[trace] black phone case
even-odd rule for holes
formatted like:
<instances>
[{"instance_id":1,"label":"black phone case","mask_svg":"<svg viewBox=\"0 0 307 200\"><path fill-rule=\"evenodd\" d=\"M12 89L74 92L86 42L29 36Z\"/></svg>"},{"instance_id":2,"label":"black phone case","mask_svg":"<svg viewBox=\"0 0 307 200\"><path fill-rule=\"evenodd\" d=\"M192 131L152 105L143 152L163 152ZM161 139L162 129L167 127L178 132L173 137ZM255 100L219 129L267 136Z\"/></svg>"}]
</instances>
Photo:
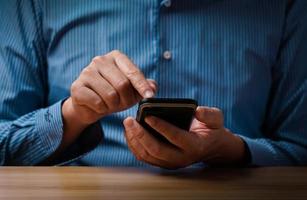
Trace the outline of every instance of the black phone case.
<instances>
[{"instance_id":1,"label":"black phone case","mask_svg":"<svg viewBox=\"0 0 307 200\"><path fill-rule=\"evenodd\" d=\"M182 99L174 98L176 99L164 98L148 98L150 99L145 99L140 102L137 115L137 121L149 132L157 138L165 142L168 142L162 135L157 132L147 124L144 120L146 116L154 116L162 119L176 126L181 129L187 130L187 132L190 128L191 123L194 116L197 105L196 101L192 99ZM146 104L149 107L141 107Z\"/></svg>"}]
</instances>

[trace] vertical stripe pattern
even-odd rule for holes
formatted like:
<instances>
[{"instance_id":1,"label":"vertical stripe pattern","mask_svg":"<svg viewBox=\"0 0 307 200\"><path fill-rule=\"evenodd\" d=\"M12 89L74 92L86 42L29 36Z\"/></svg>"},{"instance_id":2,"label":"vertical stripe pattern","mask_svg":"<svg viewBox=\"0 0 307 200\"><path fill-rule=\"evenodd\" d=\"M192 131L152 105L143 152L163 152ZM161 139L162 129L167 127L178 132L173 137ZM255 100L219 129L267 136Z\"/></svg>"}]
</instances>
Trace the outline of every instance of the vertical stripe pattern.
<instances>
[{"instance_id":1,"label":"vertical stripe pattern","mask_svg":"<svg viewBox=\"0 0 307 200\"><path fill-rule=\"evenodd\" d=\"M71 84L79 75L82 69L88 65L93 57L118 49L128 55L143 72L147 78L155 79L160 87L156 97L196 98L200 105L220 107L224 114L226 127L243 138L247 143L252 154L253 164L266 165L298 164L307 163L306 91L307 63L306 55L307 51L306 1L299 0L290 6L287 0L234 0L230 1L194 0L89 0L12 0L8 1L0 0L0 149L0 164L33 165L48 157L58 146L63 133L63 124L61 114L61 101L68 97ZM124 137L122 121L128 116L136 116L137 105L128 110L110 115L100 121L105 139L95 149L73 163L79 165L112 166L137 166L144 167L148 165L138 161L129 150Z\"/></svg>"}]
</instances>

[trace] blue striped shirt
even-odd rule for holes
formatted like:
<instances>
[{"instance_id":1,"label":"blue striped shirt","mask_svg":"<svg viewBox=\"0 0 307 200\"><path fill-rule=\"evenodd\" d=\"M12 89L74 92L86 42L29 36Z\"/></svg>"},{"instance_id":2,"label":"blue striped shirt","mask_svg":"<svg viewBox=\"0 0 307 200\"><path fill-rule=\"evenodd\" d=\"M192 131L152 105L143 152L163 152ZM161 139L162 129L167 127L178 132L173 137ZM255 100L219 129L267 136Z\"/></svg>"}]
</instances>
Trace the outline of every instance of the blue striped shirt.
<instances>
[{"instance_id":1,"label":"blue striped shirt","mask_svg":"<svg viewBox=\"0 0 307 200\"><path fill-rule=\"evenodd\" d=\"M155 79L160 87L156 97L180 97L196 99L200 105L214 106L220 108L224 114L226 127L243 138L250 150L253 165L286 165L307 164L307 0L220 0L128 0L0 0L0 165L36 165L50 156L60 144L63 132L63 122L61 114L61 103L69 94L71 84L94 56L105 54L114 49L118 49L128 55L140 68L148 78ZM103 135L103 140L93 138L89 139L91 131L85 131L78 147L70 151L79 152L66 160L76 157L73 164L80 165L111 166L148 166L136 160L128 148L123 133L122 119L130 115L135 116L137 107L135 106L125 111L116 113L99 120L103 131L92 129L97 135ZM91 151L79 151L78 149L97 141L97 147ZM62 155L69 155L68 150Z\"/></svg>"}]
</instances>

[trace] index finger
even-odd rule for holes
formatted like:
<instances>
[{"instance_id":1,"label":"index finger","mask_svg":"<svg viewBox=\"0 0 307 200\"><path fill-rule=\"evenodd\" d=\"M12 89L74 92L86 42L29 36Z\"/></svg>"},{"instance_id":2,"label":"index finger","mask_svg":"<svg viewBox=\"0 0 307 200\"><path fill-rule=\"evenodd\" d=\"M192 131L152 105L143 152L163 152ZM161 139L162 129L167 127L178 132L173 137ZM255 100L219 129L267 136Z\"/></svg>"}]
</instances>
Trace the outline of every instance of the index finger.
<instances>
[{"instance_id":1,"label":"index finger","mask_svg":"<svg viewBox=\"0 0 307 200\"><path fill-rule=\"evenodd\" d=\"M150 85L143 74L139 69L127 56L120 52L116 50L112 52L114 55L114 60L117 65L119 68L129 80L135 89L143 98L149 98L154 96L154 92Z\"/></svg>"}]
</instances>

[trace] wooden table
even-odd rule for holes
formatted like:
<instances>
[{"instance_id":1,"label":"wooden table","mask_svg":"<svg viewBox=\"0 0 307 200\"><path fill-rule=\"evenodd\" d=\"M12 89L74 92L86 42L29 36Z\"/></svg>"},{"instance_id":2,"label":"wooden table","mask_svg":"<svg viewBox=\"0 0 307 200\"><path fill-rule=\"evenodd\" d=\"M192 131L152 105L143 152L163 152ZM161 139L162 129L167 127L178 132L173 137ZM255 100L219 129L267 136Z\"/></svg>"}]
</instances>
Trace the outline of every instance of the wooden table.
<instances>
[{"instance_id":1,"label":"wooden table","mask_svg":"<svg viewBox=\"0 0 307 200\"><path fill-rule=\"evenodd\" d=\"M276 199L280 200L285 199L289 200L300 199L307 200L307 167L290 168L292 167L237 169L188 169L176 171L166 171L158 169L154 170L133 168L110 168L78 167L2 167L0 170L0 199L91 199L102 199L100 200L123 199L143 200L150 199L165 199L169 200L176 199L232 199L236 200L243 199Z\"/></svg>"}]
</instances>

